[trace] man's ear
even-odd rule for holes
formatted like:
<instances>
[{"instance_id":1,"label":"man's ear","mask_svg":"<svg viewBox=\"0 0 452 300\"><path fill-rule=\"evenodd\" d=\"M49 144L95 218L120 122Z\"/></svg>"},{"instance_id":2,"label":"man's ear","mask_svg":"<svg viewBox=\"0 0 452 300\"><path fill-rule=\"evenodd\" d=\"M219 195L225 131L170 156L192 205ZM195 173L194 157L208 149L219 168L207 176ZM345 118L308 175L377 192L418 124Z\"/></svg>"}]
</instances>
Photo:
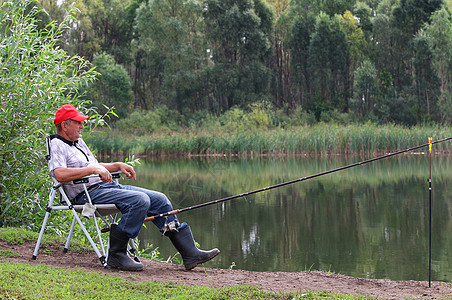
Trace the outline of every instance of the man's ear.
<instances>
[{"instance_id":1,"label":"man's ear","mask_svg":"<svg viewBox=\"0 0 452 300\"><path fill-rule=\"evenodd\" d=\"M61 123L61 124L59 132L62 133L64 132L65 133L67 129L68 124L64 121L62 122Z\"/></svg>"}]
</instances>

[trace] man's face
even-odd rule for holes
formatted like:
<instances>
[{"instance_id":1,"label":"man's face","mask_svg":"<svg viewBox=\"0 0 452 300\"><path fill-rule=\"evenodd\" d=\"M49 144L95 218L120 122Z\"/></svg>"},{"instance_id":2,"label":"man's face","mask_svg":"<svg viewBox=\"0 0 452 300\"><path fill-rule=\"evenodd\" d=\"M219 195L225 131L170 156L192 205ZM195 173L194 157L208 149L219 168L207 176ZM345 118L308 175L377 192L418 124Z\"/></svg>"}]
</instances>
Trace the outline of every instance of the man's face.
<instances>
[{"instance_id":1,"label":"man's face","mask_svg":"<svg viewBox=\"0 0 452 300\"><path fill-rule=\"evenodd\" d=\"M81 136L81 132L84 127L83 123L80 121L71 120L71 121L68 125L66 122L62 122L63 130L66 135L66 138L71 141L75 141L79 139Z\"/></svg>"}]
</instances>

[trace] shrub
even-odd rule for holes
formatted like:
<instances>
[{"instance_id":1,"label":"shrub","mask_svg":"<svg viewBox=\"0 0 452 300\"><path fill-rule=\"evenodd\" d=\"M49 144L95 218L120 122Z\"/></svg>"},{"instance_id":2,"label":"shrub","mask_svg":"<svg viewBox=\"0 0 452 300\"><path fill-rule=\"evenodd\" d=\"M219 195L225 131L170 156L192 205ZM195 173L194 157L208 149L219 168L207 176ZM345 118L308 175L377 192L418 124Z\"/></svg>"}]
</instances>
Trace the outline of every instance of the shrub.
<instances>
[{"instance_id":1,"label":"shrub","mask_svg":"<svg viewBox=\"0 0 452 300\"><path fill-rule=\"evenodd\" d=\"M161 120L159 115L154 111L148 111L134 110L127 118L121 119L115 123L114 127L121 131L131 133L131 132L141 134L147 133L151 133L158 128L161 127Z\"/></svg>"},{"instance_id":2,"label":"shrub","mask_svg":"<svg viewBox=\"0 0 452 300\"><path fill-rule=\"evenodd\" d=\"M46 166L43 162L45 151L45 136L53 130L53 119L55 111L63 104L71 103L80 107L83 113L92 115L95 111L88 111L82 108L86 103L77 92L78 87L92 80L94 73L88 62L77 56L70 57L57 46L58 40L65 28L64 24L51 23L43 30L38 30L36 14L40 11L35 8L30 9L30 2L25 0L3 1L0 8L0 56L0 136L0 226L21 224L30 225L42 222L36 220L39 216L33 213L40 208L41 199L45 199L48 190ZM102 119L97 115L90 120L96 124Z\"/></svg>"}]
</instances>

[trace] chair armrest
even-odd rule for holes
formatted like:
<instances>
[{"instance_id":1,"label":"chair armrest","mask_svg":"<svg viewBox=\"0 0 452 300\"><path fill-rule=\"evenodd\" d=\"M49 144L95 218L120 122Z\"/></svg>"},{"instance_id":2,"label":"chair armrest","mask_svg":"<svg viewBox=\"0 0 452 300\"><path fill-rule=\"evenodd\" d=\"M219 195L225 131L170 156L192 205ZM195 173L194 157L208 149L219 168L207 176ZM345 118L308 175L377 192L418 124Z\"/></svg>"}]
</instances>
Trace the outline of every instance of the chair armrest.
<instances>
[{"instance_id":1,"label":"chair armrest","mask_svg":"<svg viewBox=\"0 0 452 300\"><path fill-rule=\"evenodd\" d=\"M91 175L87 176L77 179L73 180L73 183L76 184L87 183L89 182L89 178L95 177L99 177L99 175L95 174L97 175ZM113 180L114 179L118 179L120 178L122 173L121 171L116 171L118 172L111 172Z\"/></svg>"}]
</instances>

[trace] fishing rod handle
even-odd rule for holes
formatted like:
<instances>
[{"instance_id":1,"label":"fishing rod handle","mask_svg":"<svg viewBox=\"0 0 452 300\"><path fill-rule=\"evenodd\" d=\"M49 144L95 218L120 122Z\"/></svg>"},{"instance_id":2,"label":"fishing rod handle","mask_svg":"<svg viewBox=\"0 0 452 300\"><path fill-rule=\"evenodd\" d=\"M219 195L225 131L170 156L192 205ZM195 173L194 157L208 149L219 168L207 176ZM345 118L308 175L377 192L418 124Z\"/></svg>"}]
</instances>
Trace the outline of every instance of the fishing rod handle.
<instances>
[{"instance_id":1,"label":"fishing rod handle","mask_svg":"<svg viewBox=\"0 0 452 300\"><path fill-rule=\"evenodd\" d=\"M161 214L148 217L147 216L144 220L144 222L147 222L152 221L156 219L161 218L172 215L178 214L181 211L179 210L174 210L169 212ZM110 230L109 226L104 228L102 228L101 231L103 233L109 232Z\"/></svg>"},{"instance_id":2,"label":"fishing rod handle","mask_svg":"<svg viewBox=\"0 0 452 300\"><path fill-rule=\"evenodd\" d=\"M144 222L152 221L156 219L166 217L171 215L175 215L181 212L181 210L175 210L165 213L163 213L161 214L148 217L147 216L144 220Z\"/></svg>"}]
</instances>

